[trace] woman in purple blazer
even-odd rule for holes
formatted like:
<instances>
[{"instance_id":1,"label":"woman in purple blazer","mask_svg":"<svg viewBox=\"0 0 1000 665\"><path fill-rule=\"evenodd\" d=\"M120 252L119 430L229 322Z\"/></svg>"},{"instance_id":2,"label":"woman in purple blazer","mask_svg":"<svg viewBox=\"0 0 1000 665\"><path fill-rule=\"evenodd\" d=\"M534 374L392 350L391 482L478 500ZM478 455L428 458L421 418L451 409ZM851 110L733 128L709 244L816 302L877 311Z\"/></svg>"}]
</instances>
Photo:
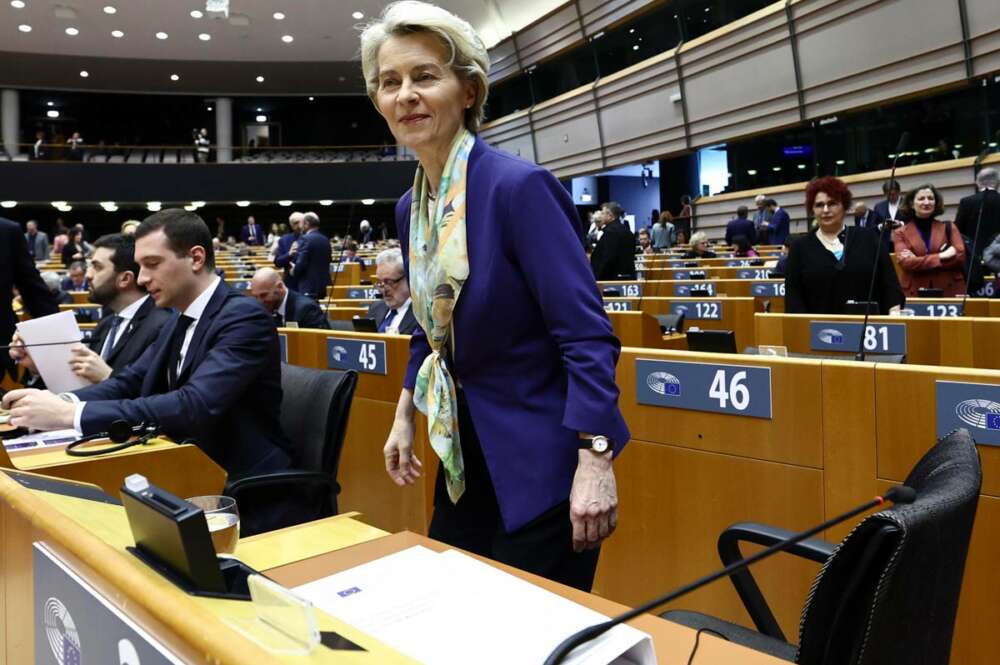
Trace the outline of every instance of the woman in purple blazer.
<instances>
[{"instance_id":1,"label":"woman in purple blazer","mask_svg":"<svg viewBox=\"0 0 1000 665\"><path fill-rule=\"evenodd\" d=\"M581 225L568 193L548 171L492 148L476 136L488 90L488 56L482 41L467 22L431 4L407 2L391 5L361 35L362 65L370 96L397 140L417 153L419 163L413 188L398 202L395 215L419 328L411 338L411 355L393 426L384 449L387 472L400 487L415 482L423 465L412 452L416 409L427 414L430 443L441 459L429 536L584 590L591 588L600 545L617 523L617 496L612 460L630 438L618 407L614 372L620 348L604 310L583 249Z\"/></svg>"}]
</instances>

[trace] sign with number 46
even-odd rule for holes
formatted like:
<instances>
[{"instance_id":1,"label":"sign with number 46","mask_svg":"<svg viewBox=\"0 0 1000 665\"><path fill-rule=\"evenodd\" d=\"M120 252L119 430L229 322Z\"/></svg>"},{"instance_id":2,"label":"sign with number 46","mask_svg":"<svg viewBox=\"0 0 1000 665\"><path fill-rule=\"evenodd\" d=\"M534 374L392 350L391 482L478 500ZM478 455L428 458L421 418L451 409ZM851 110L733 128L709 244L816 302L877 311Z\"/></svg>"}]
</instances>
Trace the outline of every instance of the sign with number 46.
<instances>
[{"instance_id":1,"label":"sign with number 46","mask_svg":"<svg viewBox=\"0 0 1000 665\"><path fill-rule=\"evenodd\" d=\"M746 366L680 361L661 361L636 359L636 388L637 400L640 404L745 416L767 419L772 419L771 371L769 367Z\"/></svg>"}]
</instances>

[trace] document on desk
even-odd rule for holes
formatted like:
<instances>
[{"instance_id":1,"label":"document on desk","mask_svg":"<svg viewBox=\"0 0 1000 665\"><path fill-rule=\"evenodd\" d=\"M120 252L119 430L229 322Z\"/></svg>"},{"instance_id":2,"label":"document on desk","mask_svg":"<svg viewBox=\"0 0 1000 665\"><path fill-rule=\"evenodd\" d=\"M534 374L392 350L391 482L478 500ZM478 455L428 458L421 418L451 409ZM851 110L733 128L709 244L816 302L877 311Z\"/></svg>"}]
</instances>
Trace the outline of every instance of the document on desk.
<instances>
[{"instance_id":1,"label":"document on desk","mask_svg":"<svg viewBox=\"0 0 1000 665\"><path fill-rule=\"evenodd\" d=\"M607 617L454 550L438 553L419 545L334 575L297 587L295 592L332 616L346 622L404 654L429 665L466 665L472 662L483 665L541 665L552 650L568 636L585 627L602 622ZM623 624L572 653L564 662L573 665L656 665L650 636Z\"/></svg>"},{"instance_id":2,"label":"document on desk","mask_svg":"<svg viewBox=\"0 0 1000 665\"><path fill-rule=\"evenodd\" d=\"M71 348L82 340L83 336L72 311L63 311L58 313L17 323L16 328L26 346L39 345L29 349L31 356L47 388L56 393L71 391L90 385L85 379L74 374L70 368Z\"/></svg>"}]
</instances>

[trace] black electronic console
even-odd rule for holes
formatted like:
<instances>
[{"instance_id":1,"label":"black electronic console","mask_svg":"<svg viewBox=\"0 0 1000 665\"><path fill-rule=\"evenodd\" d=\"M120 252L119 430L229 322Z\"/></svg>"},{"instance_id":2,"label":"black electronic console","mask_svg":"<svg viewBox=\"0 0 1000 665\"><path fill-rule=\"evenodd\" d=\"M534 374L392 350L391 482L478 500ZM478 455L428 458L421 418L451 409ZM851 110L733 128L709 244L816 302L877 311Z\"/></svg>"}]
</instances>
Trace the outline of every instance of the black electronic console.
<instances>
[{"instance_id":1,"label":"black electronic console","mask_svg":"<svg viewBox=\"0 0 1000 665\"><path fill-rule=\"evenodd\" d=\"M200 508L150 483L141 475L135 474L126 478L121 495L136 546L126 549L185 592L192 595L241 600L250 600L247 578L257 572L236 559L216 556L205 515Z\"/></svg>"}]
</instances>

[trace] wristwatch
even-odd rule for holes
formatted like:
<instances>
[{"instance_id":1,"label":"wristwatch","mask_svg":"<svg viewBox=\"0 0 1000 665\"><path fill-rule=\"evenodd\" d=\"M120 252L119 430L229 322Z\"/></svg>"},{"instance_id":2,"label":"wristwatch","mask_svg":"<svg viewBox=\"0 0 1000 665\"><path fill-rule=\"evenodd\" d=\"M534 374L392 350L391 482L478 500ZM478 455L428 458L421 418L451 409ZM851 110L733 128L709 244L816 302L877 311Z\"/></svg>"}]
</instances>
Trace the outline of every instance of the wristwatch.
<instances>
[{"instance_id":1,"label":"wristwatch","mask_svg":"<svg viewBox=\"0 0 1000 665\"><path fill-rule=\"evenodd\" d=\"M612 447L611 442L606 436L600 435L590 437L581 437L579 444L579 450L590 450L598 454L602 454L608 451Z\"/></svg>"}]
</instances>

